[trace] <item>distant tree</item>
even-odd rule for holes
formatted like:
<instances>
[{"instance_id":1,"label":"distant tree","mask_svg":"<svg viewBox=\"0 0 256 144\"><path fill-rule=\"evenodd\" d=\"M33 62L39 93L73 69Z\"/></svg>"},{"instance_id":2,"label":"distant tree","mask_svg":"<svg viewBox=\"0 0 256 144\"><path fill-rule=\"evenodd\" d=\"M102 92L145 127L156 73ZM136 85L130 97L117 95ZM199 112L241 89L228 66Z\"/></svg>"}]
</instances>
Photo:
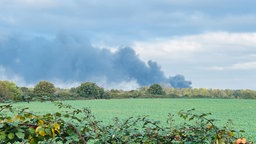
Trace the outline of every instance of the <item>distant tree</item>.
<instances>
[{"instance_id":1,"label":"distant tree","mask_svg":"<svg viewBox=\"0 0 256 144\"><path fill-rule=\"evenodd\" d=\"M54 84L51 83L47 81L40 81L34 88L34 94L38 96L53 96L55 91L55 87Z\"/></svg>"},{"instance_id":2,"label":"distant tree","mask_svg":"<svg viewBox=\"0 0 256 144\"><path fill-rule=\"evenodd\" d=\"M22 96L21 97L22 101L30 102L32 100L34 93L33 94L33 89L25 87L20 87L20 88L22 92Z\"/></svg>"},{"instance_id":3,"label":"distant tree","mask_svg":"<svg viewBox=\"0 0 256 144\"><path fill-rule=\"evenodd\" d=\"M1 81L0 82L0 102L2 102L8 99L8 97L9 93L7 88L5 84Z\"/></svg>"},{"instance_id":4,"label":"distant tree","mask_svg":"<svg viewBox=\"0 0 256 144\"><path fill-rule=\"evenodd\" d=\"M244 91L243 89L241 93L243 94L239 97L249 99L254 98L255 100L256 96L256 92L252 90L246 89Z\"/></svg>"},{"instance_id":5,"label":"distant tree","mask_svg":"<svg viewBox=\"0 0 256 144\"><path fill-rule=\"evenodd\" d=\"M118 97L120 93L119 90L113 89L112 89L109 91L108 92L111 98L117 98Z\"/></svg>"},{"instance_id":6,"label":"distant tree","mask_svg":"<svg viewBox=\"0 0 256 144\"><path fill-rule=\"evenodd\" d=\"M16 87L16 84L12 82L6 81L0 81L0 101L7 100L19 100L21 97L21 91L17 85Z\"/></svg>"},{"instance_id":7,"label":"distant tree","mask_svg":"<svg viewBox=\"0 0 256 144\"><path fill-rule=\"evenodd\" d=\"M99 99L104 98L104 89L98 86L94 83L90 82L84 82L86 83L82 83L78 88L77 86L76 92L77 92L79 96L87 98L94 98Z\"/></svg>"},{"instance_id":8,"label":"distant tree","mask_svg":"<svg viewBox=\"0 0 256 144\"><path fill-rule=\"evenodd\" d=\"M153 84L148 88L147 92L150 94L157 95L165 95L166 94L162 87L158 84Z\"/></svg>"},{"instance_id":9,"label":"distant tree","mask_svg":"<svg viewBox=\"0 0 256 144\"><path fill-rule=\"evenodd\" d=\"M20 88L23 94L24 93L28 93L29 92L29 88L25 87L20 87Z\"/></svg>"}]
</instances>

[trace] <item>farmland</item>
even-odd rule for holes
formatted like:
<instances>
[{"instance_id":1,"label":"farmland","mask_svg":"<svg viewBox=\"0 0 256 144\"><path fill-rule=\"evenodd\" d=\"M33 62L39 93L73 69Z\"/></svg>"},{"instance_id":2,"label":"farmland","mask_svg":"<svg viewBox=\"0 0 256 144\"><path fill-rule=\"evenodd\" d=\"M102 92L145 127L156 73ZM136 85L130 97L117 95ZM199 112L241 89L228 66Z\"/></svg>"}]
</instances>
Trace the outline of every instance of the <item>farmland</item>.
<instances>
[{"instance_id":1,"label":"farmland","mask_svg":"<svg viewBox=\"0 0 256 144\"><path fill-rule=\"evenodd\" d=\"M176 114L179 111L183 109L184 110L195 108L197 112L209 112L213 113L211 117L218 120L217 124L221 126L225 124L229 118L233 123L234 129L242 129L246 131L246 133L242 135L249 138L254 141L256 141L256 123L256 113L255 109L256 105L256 100L234 99L113 99L109 100L79 100L65 101L63 102L78 108L85 107L90 108L97 119L102 121L107 124L113 121L114 117L118 117L122 119L128 118L132 116L148 115L150 119L162 121L160 122L165 125L168 113ZM29 107L31 111L41 113L46 113L60 111L53 103L49 102L34 102L28 103L22 102L20 103L16 103L14 107ZM181 121L177 118L177 122Z\"/></svg>"}]
</instances>

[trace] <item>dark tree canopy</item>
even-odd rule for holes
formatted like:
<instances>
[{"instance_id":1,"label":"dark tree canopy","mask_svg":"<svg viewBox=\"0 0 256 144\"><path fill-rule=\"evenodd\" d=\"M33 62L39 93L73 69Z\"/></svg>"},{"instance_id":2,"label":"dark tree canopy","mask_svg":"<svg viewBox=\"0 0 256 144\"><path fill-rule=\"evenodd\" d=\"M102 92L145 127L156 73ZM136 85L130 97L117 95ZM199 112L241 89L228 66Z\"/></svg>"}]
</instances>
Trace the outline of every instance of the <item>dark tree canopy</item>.
<instances>
[{"instance_id":1,"label":"dark tree canopy","mask_svg":"<svg viewBox=\"0 0 256 144\"><path fill-rule=\"evenodd\" d=\"M161 86L158 84L152 84L147 91L148 91L149 94L158 95L164 95L165 93Z\"/></svg>"},{"instance_id":2,"label":"dark tree canopy","mask_svg":"<svg viewBox=\"0 0 256 144\"><path fill-rule=\"evenodd\" d=\"M94 83L90 82L84 82L86 83L82 83L78 88L77 86L77 92L79 96L87 98L94 98L98 99L99 98L103 98L104 96L104 89L98 86Z\"/></svg>"},{"instance_id":3,"label":"dark tree canopy","mask_svg":"<svg viewBox=\"0 0 256 144\"><path fill-rule=\"evenodd\" d=\"M54 84L51 83L47 81L40 81L34 88L34 94L38 96L50 96L54 95L55 89L55 88Z\"/></svg>"}]
</instances>

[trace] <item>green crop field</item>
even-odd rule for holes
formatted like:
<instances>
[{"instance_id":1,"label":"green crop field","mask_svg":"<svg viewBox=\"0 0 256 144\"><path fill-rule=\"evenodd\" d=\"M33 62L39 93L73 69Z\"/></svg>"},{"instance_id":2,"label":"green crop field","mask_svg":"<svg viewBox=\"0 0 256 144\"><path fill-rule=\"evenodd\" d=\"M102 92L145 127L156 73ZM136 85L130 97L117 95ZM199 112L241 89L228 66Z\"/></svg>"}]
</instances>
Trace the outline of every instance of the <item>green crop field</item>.
<instances>
[{"instance_id":1,"label":"green crop field","mask_svg":"<svg viewBox=\"0 0 256 144\"><path fill-rule=\"evenodd\" d=\"M87 107L91 109L96 118L103 121L103 123L109 123L116 117L123 119L128 118L132 116L148 115L150 119L157 120L161 121L164 125L167 119L168 113L175 114L181 110L187 110L192 108L196 108L196 112L210 112L213 114L210 116L218 120L217 124L221 126L225 124L230 118L233 122L234 129L238 130L242 129L247 132L243 135L252 140L256 142L256 100L234 99L112 99L110 100L84 100L64 101L64 103L70 104L75 107L79 108L83 107ZM53 103L49 102L32 102L30 103L19 103L15 104L15 107L29 107L31 111L42 113L55 112L59 110ZM181 120L177 118L177 123Z\"/></svg>"}]
</instances>

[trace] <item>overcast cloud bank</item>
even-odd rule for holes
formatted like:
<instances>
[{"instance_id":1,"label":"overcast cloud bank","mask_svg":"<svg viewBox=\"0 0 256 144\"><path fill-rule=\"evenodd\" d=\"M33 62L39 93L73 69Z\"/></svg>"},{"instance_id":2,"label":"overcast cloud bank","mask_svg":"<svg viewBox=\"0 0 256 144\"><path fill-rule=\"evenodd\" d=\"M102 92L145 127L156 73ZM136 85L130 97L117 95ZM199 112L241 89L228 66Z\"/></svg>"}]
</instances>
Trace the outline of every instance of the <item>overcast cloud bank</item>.
<instances>
[{"instance_id":1,"label":"overcast cloud bank","mask_svg":"<svg viewBox=\"0 0 256 144\"><path fill-rule=\"evenodd\" d=\"M42 51L42 47L49 47L48 50L54 50L50 47L61 46L61 42L53 41L58 33L65 33L69 38L73 35L80 35L74 39L80 39L78 43L74 43L75 47L73 54L71 48L73 44L68 42L63 50L71 52L71 58L78 50L87 49L88 47L101 48L92 53L97 56L108 57L101 53L118 57L116 53L121 53L120 47L130 46L138 59L149 69L148 61L153 60L164 74L166 79L173 75L180 74L185 75L187 79L193 81L193 87L244 89L256 89L256 77L255 73L256 47L255 40L256 26L256 1L252 0L227 0L223 1L219 0L149 0L145 1L131 0L109 0L107 1L97 0L0 0L0 42L12 42L10 50L16 49L13 47L25 47L29 52L27 57L34 59L33 55L42 58L44 54L50 59L53 57ZM4 56L4 61L8 57L16 59L11 62L1 61L1 70L6 74L0 76L1 78L14 79L24 82L26 78L21 75L22 70L16 74L18 67L21 67L22 63L29 63L31 62L24 62L24 53L21 59L14 56ZM144 81L137 82L135 79L124 77L123 83L128 83L134 86ZM105 77L98 78L102 80L101 85L119 85L114 82L109 83L108 78L110 74ZM71 64L67 66L59 66L62 70L66 70ZM83 75L78 72L86 69L82 68L76 71L77 75ZM30 69L38 69L36 65L32 64ZM76 61L78 66L85 58ZM100 59L97 63L109 63ZM31 77L41 77L40 74L36 75L31 75ZM49 63L39 62L47 67ZM34 44L40 40L40 45ZM11 69L15 64L16 70ZM100 73L96 73L96 77L99 77ZM59 59L59 64L64 59ZM14 51L18 55L22 53ZM55 54L58 52L50 52L49 53ZM59 82L63 80L54 79ZM80 52L77 57L81 57ZM55 71L55 76L59 73ZM71 81L69 84L76 83ZM71 72L67 70L66 74ZM73 78L77 76L72 75Z\"/></svg>"}]
</instances>

